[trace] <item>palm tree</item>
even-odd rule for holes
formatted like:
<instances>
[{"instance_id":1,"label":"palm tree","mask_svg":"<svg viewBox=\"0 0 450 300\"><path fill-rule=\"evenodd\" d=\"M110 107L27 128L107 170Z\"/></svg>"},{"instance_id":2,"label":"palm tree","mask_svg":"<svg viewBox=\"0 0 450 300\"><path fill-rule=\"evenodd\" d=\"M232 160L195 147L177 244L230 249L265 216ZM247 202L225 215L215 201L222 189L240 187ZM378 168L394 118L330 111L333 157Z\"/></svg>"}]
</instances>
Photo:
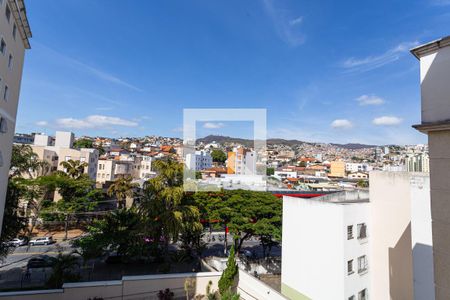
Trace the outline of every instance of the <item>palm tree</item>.
<instances>
[{"instance_id":1,"label":"palm tree","mask_svg":"<svg viewBox=\"0 0 450 300\"><path fill-rule=\"evenodd\" d=\"M82 176L84 172L84 169L89 165L85 162L82 162L78 160L74 160L70 159L71 160L61 162L60 165L65 169L64 173L65 173L70 177L76 179Z\"/></svg>"},{"instance_id":2,"label":"palm tree","mask_svg":"<svg viewBox=\"0 0 450 300\"><path fill-rule=\"evenodd\" d=\"M29 178L33 178L35 174L34 174L39 168L44 166L46 164L39 160L37 154L33 152L32 148L28 145L14 145L13 147L11 159L11 171L10 173L12 177L15 177L23 175L28 175Z\"/></svg>"},{"instance_id":3,"label":"palm tree","mask_svg":"<svg viewBox=\"0 0 450 300\"><path fill-rule=\"evenodd\" d=\"M69 254L64 254L60 252L53 262L52 267L52 273L47 282L47 285L52 288L61 288L65 281L73 282L79 280L80 276L75 273L76 266L79 266L78 258L71 253Z\"/></svg>"},{"instance_id":4,"label":"palm tree","mask_svg":"<svg viewBox=\"0 0 450 300\"><path fill-rule=\"evenodd\" d=\"M173 160L169 159L167 160L159 160L155 161L154 166L158 176L147 181L144 188L143 200L140 207L141 211L150 220L155 220L148 224L150 231L155 235L154 237L157 241L162 237L164 241L164 246L165 254L168 255L168 246L170 240L176 241L181 231L186 227L196 230L203 228L200 222L200 215L197 207L184 204L183 179L183 165Z\"/></svg>"},{"instance_id":5,"label":"palm tree","mask_svg":"<svg viewBox=\"0 0 450 300\"><path fill-rule=\"evenodd\" d=\"M117 198L119 206L119 208L124 208L125 206L127 196L128 197L133 197L135 193L134 190L139 186L137 183L133 183L132 180L132 176L128 176L126 177L117 178L112 185L108 188L107 193L109 196L113 196L113 195Z\"/></svg>"}]
</instances>

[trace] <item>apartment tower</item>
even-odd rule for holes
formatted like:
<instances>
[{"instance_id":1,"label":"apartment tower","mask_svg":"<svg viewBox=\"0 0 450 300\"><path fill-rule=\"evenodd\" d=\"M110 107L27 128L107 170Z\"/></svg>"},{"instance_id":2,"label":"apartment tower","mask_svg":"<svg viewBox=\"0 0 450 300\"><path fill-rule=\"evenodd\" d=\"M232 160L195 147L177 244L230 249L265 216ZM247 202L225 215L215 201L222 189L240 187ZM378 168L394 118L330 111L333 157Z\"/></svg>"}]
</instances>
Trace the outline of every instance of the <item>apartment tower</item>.
<instances>
[{"instance_id":1,"label":"apartment tower","mask_svg":"<svg viewBox=\"0 0 450 300\"><path fill-rule=\"evenodd\" d=\"M31 38L31 30L27 19L24 0L0 0L0 231L3 221L3 217L8 178L12 148L13 138L15 130L17 110L24 59L25 50L30 48L29 38Z\"/></svg>"},{"instance_id":2,"label":"apartment tower","mask_svg":"<svg viewBox=\"0 0 450 300\"><path fill-rule=\"evenodd\" d=\"M419 46L411 50L412 54L420 61L421 109L421 123L413 127L428 135L430 171L431 211L433 242L435 291L436 299L450 299L450 200L449 196L450 192L450 91L450 36Z\"/></svg>"}]
</instances>

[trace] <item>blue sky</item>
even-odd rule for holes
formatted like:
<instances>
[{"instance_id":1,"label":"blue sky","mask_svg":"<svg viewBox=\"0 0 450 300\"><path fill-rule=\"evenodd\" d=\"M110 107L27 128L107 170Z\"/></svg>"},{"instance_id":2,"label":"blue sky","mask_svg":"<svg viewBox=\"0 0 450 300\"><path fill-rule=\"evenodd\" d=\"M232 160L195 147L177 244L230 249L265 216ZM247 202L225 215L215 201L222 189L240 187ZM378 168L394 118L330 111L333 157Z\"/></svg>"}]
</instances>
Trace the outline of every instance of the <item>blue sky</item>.
<instances>
[{"instance_id":1,"label":"blue sky","mask_svg":"<svg viewBox=\"0 0 450 300\"><path fill-rule=\"evenodd\" d=\"M150 135L181 136L183 108L267 108L268 136L322 142L355 142L381 144L424 143L427 139L410 127L420 121L419 63L409 52L410 47L450 34L450 0L373 1L233 0L225 1L189 0L154 1L72 0L25 1L33 35L25 64L16 132L71 130L78 134L113 136L139 136ZM251 130L219 121L200 132L247 137Z\"/></svg>"}]
</instances>

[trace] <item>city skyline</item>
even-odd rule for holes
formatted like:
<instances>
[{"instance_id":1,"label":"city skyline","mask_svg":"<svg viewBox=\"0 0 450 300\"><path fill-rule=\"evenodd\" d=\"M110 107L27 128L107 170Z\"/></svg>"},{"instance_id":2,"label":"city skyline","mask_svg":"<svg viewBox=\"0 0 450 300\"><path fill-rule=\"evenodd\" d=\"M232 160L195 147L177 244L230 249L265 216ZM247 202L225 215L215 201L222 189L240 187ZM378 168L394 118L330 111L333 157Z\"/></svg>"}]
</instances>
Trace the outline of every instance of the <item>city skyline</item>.
<instances>
[{"instance_id":1,"label":"city skyline","mask_svg":"<svg viewBox=\"0 0 450 300\"><path fill-rule=\"evenodd\" d=\"M198 1L189 2L122 4L91 3L88 10L74 1L64 1L57 6L29 3L29 17L33 27L32 50L26 59L16 132L71 130L78 135L127 136L164 135L181 137L182 115L183 108L267 108L269 138L295 139L313 142L384 144L426 143L426 138L410 127L420 121L418 64L408 50L416 45L443 35L449 24L450 5L445 1L412 1L406 6L401 3L360 4L355 1L337 5L329 1L311 4L288 1L266 1L244 3L211 4ZM206 134L237 136L236 127L218 123L202 126ZM395 13L400 9L404 12L402 19ZM56 18L46 18L50 14Z\"/></svg>"}]
</instances>

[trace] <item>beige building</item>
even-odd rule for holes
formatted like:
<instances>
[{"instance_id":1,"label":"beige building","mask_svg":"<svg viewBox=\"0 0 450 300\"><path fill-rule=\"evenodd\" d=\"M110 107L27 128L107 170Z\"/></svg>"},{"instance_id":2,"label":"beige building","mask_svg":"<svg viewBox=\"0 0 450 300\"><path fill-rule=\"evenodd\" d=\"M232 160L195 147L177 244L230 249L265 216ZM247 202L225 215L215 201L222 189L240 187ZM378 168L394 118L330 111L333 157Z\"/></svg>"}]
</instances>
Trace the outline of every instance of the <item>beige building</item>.
<instances>
[{"instance_id":1,"label":"beige building","mask_svg":"<svg viewBox=\"0 0 450 300\"><path fill-rule=\"evenodd\" d=\"M51 166L53 171L58 170L65 171L63 167L60 162L72 160L84 162L88 165L85 168L84 173L88 174L91 179L95 180L97 175L97 164L99 156L98 150L85 148L77 149L73 148L74 135L70 132L56 132L55 146L49 144L51 140L47 135L35 135L35 143L31 146L34 152L38 155L39 159L47 161Z\"/></svg>"},{"instance_id":2,"label":"beige building","mask_svg":"<svg viewBox=\"0 0 450 300\"><path fill-rule=\"evenodd\" d=\"M6 192L10 163L13 138L15 130L17 111L25 50L30 48L29 38L31 38L31 33L26 14L25 5L23 0L2 0L0 3L0 231L2 224Z\"/></svg>"},{"instance_id":3,"label":"beige building","mask_svg":"<svg viewBox=\"0 0 450 300\"><path fill-rule=\"evenodd\" d=\"M334 177L345 177L345 173L346 165L344 161L332 161L330 164L330 172L329 176Z\"/></svg>"},{"instance_id":4,"label":"beige building","mask_svg":"<svg viewBox=\"0 0 450 300\"><path fill-rule=\"evenodd\" d=\"M148 156L136 155L131 156L127 157L120 156L115 159L101 159L98 161L97 176L96 182L101 183L105 183L109 181L113 181L118 178L130 176L134 179L138 179L145 180L149 179L154 176L155 173L152 170L152 157Z\"/></svg>"},{"instance_id":5,"label":"beige building","mask_svg":"<svg viewBox=\"0 0 450 300\"><path fill-rule=\"evenodd\" d=\"M433 238L434 272L436 299L450 299L450 224L449 220L450 208L449 196L450 192L449 178L450 162L450 47L450 36L443 38L415 48L412 51L413 55L420 60L421 108L421 124L413 126L428 135L431 187L431 211Z\"/></svg>"}]
</instances>

